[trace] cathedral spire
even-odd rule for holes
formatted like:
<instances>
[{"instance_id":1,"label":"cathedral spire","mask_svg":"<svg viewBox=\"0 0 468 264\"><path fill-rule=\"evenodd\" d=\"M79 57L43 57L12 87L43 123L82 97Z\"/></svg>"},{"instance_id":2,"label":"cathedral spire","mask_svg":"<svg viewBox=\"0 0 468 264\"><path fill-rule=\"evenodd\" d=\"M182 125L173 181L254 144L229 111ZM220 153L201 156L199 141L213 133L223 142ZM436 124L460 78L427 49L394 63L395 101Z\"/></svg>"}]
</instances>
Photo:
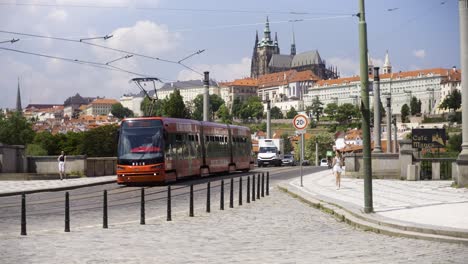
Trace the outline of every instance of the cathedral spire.
<instances>
[{"instance_id":1,"label":"cathedral spire","mask_svg":"<svg viewBox=\"0 0 468 264\"><path fill-rule=\"evenodd\" d=\"M254 49L257 47L259 39L258 38L258 30L256 31L256 35Z\"/></svg>"},{"instance_id":2,"label":"cathedral spire","mask_svg":"<svg viewBox=\"0 0 468 264\"><path fill-rule=\"evenodd\" d=\"M267 16L265 25L264 34L264 40L269 41L271 41L271 37L270 33L269 22L268 16Z\"/></svg>"},{"instance_id":3,"label":"cathedral spire","mask_svg":"<svg viewBox=\"0 0 468 264\"><path fill-rule=\"evenodd\" d=\"M291 55L294 56L296 55L296 51L295 38L294 28L293 27L292 34L292 38L291 51Z\"/></svg>"},{"instance_id":4,"label":"cathedral spire","mask_svg":"<svg viewBox=\"0 0 468 264\"><path fill-rule=\"evenodd\" d=\"M392 68L389 58L388 49L386 52L383 68L382 66L383 74L387 74L392 73Z\"/></svg>"},{"instance_id":5,"label":"cathedral spire","mask_svg":"<svg viewBox=\"0 0 468 264\"><path fill-rule=\"evenodd\" d=\"M21 99L20 91L20 87L19 76L18 79L18 83L17 94L16 107L16 111L18 112L22 112Z\"/></svg>"}]
</instances>

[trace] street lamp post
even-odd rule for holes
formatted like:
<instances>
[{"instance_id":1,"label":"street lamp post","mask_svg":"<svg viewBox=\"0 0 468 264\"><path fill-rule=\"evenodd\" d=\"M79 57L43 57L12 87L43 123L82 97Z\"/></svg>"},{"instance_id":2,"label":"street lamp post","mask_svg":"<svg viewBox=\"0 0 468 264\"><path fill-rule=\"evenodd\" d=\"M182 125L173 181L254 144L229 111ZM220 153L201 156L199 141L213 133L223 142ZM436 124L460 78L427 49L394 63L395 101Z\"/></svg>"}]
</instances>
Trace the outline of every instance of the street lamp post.
<instances>
[{"instance_id":1,"label":"street lamp post","mask_svg":"<svg viewBox=\"0 0 468 264\"><path fill-rule=\"evenodd\" d=\"M365 11L364 0L359 0L359 33L360 55L360 69L361 91L361 102L362 122L363 144L363 156L364 188L364 213L373 213L372 188L372 173L371 162L370 139L370 121L369 94L368 87L369 83L367 54L368 50L367 45L367 27L365 19Z\"/></svg>"},{"instance_id":2,"label":"street lamp post","mask_svg":"<svg viewBox=\"0 0 468 264\"><path fill-rule=\"evenodd\" d=\"M392 129L391 128L391 120L392 116L391 109L391 96L389 95L387 95L386 100L387 103L386 104L387 110L386 108L387 115L386 113L387 121L386 119L387 133L387 153L391 153L392 146L391 134Z\"/></svg>"},{"instance_id":3,"label":"street lamp post","mask_svg":"<svg viewBox=\"0 0 468 264\"><path fill-rule=\"evenodd\" d=\"M203 121L209 121L209 80L209 73L210 72L206 71L204 73L204 84L203 103Z\"/></svg>"}]
</instances>

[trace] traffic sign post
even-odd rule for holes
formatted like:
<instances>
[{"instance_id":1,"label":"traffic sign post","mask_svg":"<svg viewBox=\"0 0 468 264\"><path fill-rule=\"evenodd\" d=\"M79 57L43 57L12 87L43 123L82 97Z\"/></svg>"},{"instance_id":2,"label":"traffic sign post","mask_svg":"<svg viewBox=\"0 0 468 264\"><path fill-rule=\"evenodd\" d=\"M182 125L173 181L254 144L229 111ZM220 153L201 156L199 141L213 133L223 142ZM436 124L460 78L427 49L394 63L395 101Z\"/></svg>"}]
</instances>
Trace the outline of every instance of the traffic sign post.
<instances>
[{"instance_id":1,"label":"traffic sign post","mask_svg":"<svg viewBox=\"0 0 468 264\"><path fill-rule=\"evenodd\" d=\"M297 133L302 135L301 136L301 142L300 163L300 171L301 187L303 187L303 170L304 150L304 136L308 124L308 120L307 116L302 114L299 114L294 117L293 122L293 126L297 129Z\"/></svg>"}]
</instances>

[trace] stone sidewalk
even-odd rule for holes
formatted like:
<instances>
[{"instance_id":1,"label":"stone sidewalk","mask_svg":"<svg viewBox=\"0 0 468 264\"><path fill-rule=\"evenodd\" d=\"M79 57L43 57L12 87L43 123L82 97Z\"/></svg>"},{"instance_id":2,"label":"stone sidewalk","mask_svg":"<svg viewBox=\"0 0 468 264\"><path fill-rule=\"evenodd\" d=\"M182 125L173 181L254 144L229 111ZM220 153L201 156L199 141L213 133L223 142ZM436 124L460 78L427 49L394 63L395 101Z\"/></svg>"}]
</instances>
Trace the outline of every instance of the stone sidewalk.
<instances>
[{"instance_id":1,"label":"stone sidewalk","mask_svg":"<svg viewBox=\"0 0 468 264\"><path fill-rule=\"evenodd\" d=\"M425 181L373 180L373 201L374 213L368 214L363 213L364 199L363 179L342 178L341 188L336 190L334 177L331 170L303 176L303 187L300 186L300 177L285 184L280 184L280 188L299 196L316 206L332 213L356 226L382 233L435 240L468 243L468 189L462 188L451 188L451 181Z\"/></svg>"},{"instance_id":2,"label":"stone sidewalk","mask_svg":"<svg viewBox=\"0 0 468 264\"><path fill-rule=\"evenodd\" d=\"M57 191L71 189L81 187L89 186L98 185L116 182L116 177L114 174L113 176L91 177L75 178L71 179L59 180L40 180L18 181L0 181L0 196L6 196L17 195L23 193L31 193L49 191Z\"/></svg>"}]
</instances>

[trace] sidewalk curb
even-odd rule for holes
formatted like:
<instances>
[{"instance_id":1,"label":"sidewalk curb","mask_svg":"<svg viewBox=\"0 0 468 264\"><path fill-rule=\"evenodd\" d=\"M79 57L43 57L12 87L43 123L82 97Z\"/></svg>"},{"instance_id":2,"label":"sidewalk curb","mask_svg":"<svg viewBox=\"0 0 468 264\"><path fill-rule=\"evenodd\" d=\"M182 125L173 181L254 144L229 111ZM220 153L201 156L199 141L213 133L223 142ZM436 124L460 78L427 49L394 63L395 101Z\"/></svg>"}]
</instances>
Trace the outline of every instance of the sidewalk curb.
<instances>
[{"instance_id":1,"label":"sidewalk curb","mask_svg":"<svg viewBox=\"0 0 468 264\"><path fill-rule=\"evenodd\" d=\"M282 183L278 184L279 191L280 190L315 208L331 215L338 220L365 231L370 231L381 234L392 236L426 240L433 241L455 243L468 245L468 233L464 232L461 235L455 236L453 230L446 233L442 230L439 230L427 228L416 228L412 229L407 226L394 222L393 223L385 222L380 219L375 219L370 215L358 212L354 212L345 208L327 201L318 199L296 187L289 184Z\"/></svg>"},{"instance_id":2,"label":"sidewalk curb","mask_svg":"<svg viewBox=\"0 0 468 264\"><path fill-rule=\"evenodd\" d=\"M33 189L22 191L17 191L0 193L0 197L13 196L24 194L28 194L44 192L60 191L69 190L85 187L95 186L99 185L103 185L117 182L115 178L114 180L107 180L96 182L89 183L85 183L67 186L38 189Z\"/></svg>"}]
</instances>

